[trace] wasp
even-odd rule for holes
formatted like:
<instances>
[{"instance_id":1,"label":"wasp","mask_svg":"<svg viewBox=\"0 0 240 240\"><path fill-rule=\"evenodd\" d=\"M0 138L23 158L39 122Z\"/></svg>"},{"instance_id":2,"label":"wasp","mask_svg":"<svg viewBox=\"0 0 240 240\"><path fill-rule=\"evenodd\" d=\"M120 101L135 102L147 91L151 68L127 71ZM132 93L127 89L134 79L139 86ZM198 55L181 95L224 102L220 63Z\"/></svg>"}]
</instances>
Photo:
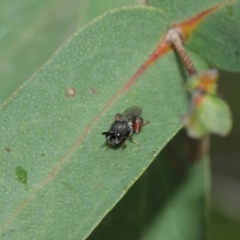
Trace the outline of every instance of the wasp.
<instances>
[{"instance_id":1,"label":"wasp","mask_svg":"<svg viewBox=\"0 0 240 240\"><path fill-rule=\"evenodd\" d=\"M115 146L121 143L121 147L125 147L125 142L127 139L137 144L140 144L132 140L132 135L139 132L144 124L143 123L143 119L140 115L142 111L141 107L136 106L132 106L128 108L121 114L119 114L119 113L115 115L114 121L111 125L109 131L101 133L106 137L107 141L110 145Z\"/></svg>"}]
</instances>

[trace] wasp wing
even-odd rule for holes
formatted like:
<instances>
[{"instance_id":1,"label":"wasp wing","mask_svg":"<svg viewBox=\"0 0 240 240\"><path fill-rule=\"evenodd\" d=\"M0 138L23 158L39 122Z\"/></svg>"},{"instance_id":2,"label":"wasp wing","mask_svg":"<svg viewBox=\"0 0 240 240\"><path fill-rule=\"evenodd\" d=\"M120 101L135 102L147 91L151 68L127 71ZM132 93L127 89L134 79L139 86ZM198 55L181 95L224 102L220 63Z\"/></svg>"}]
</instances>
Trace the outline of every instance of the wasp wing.
<instances>
[{"instance_id":1,"label":"wasp wing","mask_svg":"<svg viewBox=\"0 0 240 240\"><path fill-rule=\"evenodd\" d=\"M128 108L123 112L123 113L121 117L123 119L127 120L129 123L129 121L133 121L141 114L142 108L141 108L137 106L132 106Z\"/></svg>"}]
</instances>

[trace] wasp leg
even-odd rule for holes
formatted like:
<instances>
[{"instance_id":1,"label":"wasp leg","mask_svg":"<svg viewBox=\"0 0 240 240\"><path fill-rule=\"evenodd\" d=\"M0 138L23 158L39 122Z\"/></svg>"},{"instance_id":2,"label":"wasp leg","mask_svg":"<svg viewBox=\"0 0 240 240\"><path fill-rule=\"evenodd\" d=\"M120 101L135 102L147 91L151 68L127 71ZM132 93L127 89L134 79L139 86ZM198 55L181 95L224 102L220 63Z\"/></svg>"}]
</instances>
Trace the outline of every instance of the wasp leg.
<instances>
[{"instance_id":1,"label":"wasp leg","mask_svg":"<svg viewBox=\"0 0 240 240\"><path fill-rule=\"evenodd\" d=\"M122 114L117 113L114 118L115 121L120 119L122 116Z\"/></svg>"},{"instance_id":2,"label":"wasp leg","mask_svg":"<svg viewBox=\"0 0 240 240\"><path fill-rule=\"evenodd\" d=\"M150 123L148 120L147 121L143 123L143 126Z\"/></svg>"},{"instance_id":3,"label":"wasp leg","mask_svg":"<svg viewBox=\"0 0 240 240\"><path fill-rule=\"evenodd\" d=\"M126 140L124 140L121 144L121 148L124 149L126 146Z\"/></svg>"},{"instance_id":4,"label":"wasp leg","mask_svg":"<svg viewBox=\"0 0 240 240\"><path fill-rule=\"evenodd\" d=\"M139 143L135 141L134 141L132 137L127 138L130 140L128 141L132 141L130 142L137 144L139 147L140 143Z\"/></svg>"},{"instance_id":5,"label":"wasp leg","mask_svg":"<svg viewBox=\"0 0 240 240\"><path fill-rule=\"evenodd\" d=\"M105 151L109 149L110 147L111 149L111 145L108 144L105 149Z\"/></svg>"}]
</instances>

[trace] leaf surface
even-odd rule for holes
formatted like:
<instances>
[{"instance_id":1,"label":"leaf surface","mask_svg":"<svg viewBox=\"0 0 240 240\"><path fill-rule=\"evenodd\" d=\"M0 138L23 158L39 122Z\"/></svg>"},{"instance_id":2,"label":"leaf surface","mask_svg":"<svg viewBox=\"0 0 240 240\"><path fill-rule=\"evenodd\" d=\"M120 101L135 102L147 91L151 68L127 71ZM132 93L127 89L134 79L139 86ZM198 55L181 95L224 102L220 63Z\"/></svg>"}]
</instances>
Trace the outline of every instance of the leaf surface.
<instances>
[{"instance_id":1,"label":"leaf surface","mask_svg":"<svg viewBox=\"0 0 240 240\"><path fill-rule=\"evenodd\" d=\"M113 8L128 5L132 5L136 4L136 0L117 0L113 1L109 0L97 0L97 4L94 8L93 1L96 5L96 1L82 0L44 0L40 1L30 0L24 0L14 1L2 0L0 4L0 20L1 24L0 29L0 82L1 86L0 91L0 105L25 81L41 67L54 52L60 46L80 27L99 15Z\"/></svg>"},{"instance_id":2,"label":"leaf surface","mask_svg":"<svg viewBox=\"0 0 240 240\"><path fill-rule=\"evenodd\" d=\"M169 25L180 21L186 20L193 17L207 9L218 5L221 7L205 18L193 32L189 39L186 42L186 48L194 52L203 58L208 62L209 66L229 71L239 72L240 58L240 13L240 0L230 1L209 0L197 1L179 1L171 0L173 1L161 0L150 0L150 5L157 7L163 11Z\"/></svg>"},{"instance_id":3,"label":"leaf surface","mask_svg":"<svg viewBox=\"0 0 240 240\"><path fill-rule=\"evenodd\" d=\"M129 81L139 67L153 51L168 26L167 18L155 8L130 8L111 12L94 21L72 37L3 107L0 113L1 133L0 143L1 173L0 191L1 195L0 206L2 210L0 218L0 226L2 237L16 239L36 238L41 239L84 239L115 204L147 167L157 154L182 126L179 119L187 110L187 101L182 87L185 76L182 72L174 54L170 52L153 64L134 82ZM123 111L131 105L138 105L143 108L142 118L151 122L139 134L134 136L134 140L141 143L139 147L128 142L124 152L119 149L110 149L105 151L104 139L100 132L107 131L115 114ZM199 70L207 67L200 57L189 51L190 56ZM199 195L203 194L199 188Z\"/></svg>"},{"instance_id":4,"label":"leaf surface","mask_svg":"<svg viewBox=\"0 0 240 240\"><path fill-rule=\"evenodd\" d=\"M154 9L133 8L109 13L95 21L71 38L44 67L18 91L16 95L2 108L0 117L1 127L1 196L7 196L1 199L1 225L2 235L12 239L20 238L59 239L69 238L73 239L86 237L101 219L116 203L154 158L154 153L162 148L181 127L179 116L186 111L185 96L182 92L181 75L174 54L170 53L141 76L127 91L117 94L155 46L164 28L164 19L159 11ZM125 150L117 149L105 150L104 138L100 133L108 129L116 113L122 112L131 105L138 105L143 108L143 118L150 121L134 139L141 143L139 147L128 142ZM16 174L16 168L27 174L25 185Z\"/></svg>"}]
</instances>

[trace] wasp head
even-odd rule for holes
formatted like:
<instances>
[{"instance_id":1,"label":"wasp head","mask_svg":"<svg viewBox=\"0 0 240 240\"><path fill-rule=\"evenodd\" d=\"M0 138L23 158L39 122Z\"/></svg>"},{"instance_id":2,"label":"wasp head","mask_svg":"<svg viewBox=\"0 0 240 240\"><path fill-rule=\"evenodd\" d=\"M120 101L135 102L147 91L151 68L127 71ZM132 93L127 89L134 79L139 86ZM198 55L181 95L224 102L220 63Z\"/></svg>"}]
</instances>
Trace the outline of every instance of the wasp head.
<instances>
[{"instance_id":1,"label":"wasp head","mask_svg":"<svg viewBox=\"0 0 240 240\"><path fill-rule=\"evenodd\" d=\"M106 138L109 143L109 144L114 145L116 145L120 143L123 139L123 134L122 134L118 132L116 133L117 132L113 132L107 131L109 132L103 132L102 135L105 135Z\"/></svg>"}]
</instances>

